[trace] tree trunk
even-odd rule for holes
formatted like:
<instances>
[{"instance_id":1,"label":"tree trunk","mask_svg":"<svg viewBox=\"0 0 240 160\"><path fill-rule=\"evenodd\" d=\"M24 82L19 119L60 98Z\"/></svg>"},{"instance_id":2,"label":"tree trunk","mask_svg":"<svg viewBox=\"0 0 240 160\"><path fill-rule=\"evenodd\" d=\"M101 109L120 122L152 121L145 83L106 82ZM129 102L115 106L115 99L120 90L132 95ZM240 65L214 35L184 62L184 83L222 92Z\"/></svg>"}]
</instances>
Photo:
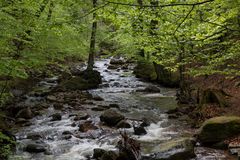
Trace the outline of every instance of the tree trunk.
<instances>
[{"instance_id":1,"label":"tree trunk","mask_svg":"<svg viewBox=\"0 0 240 160\"><path fill-rule=\"evenodd\" d=\"M89 53L88 62L87 70L93 70L94 63L95 47L96 39L97 23L96 18L96 14L94 11L93 16L92 31L91 35L90 44L90 49ZM93 9L97 7L97 0L92 0L93 2Z\"/></svg>"},{"instance_id":2,"label":"tree trunk","mask_svg":"<svg viewBox=\"0 0 240 160\"><path fill-rule=\"evenodd\" d=\"M140 14L139 19L139 27L140 31L138 31L142 33L143 31L143 18ZM139 54L142 58L143 57L145 56L145 52L143 47L141 50L140 48ZM143 9L143 0L137 0L140 7L140 10Z\"/></svg>"},{"instance_id":3,"label":"tree trunk","mask_svg":"<svg viewBox=\"0 0 240 160\"><path fill-rule=\"evenodd\" d=\"M50 0L49 9L47 19L47 20L49 23L51 19L54 6L53 0Z\"/></svg>"}]
</instances>

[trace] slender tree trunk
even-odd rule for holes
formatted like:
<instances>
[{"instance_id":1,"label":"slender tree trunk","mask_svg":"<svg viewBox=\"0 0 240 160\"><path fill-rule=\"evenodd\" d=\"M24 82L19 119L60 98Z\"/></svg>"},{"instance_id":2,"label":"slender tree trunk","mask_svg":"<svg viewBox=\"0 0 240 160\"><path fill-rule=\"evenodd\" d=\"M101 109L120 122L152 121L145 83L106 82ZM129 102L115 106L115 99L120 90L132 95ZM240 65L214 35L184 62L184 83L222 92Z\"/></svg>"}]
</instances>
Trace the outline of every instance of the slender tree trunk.
<instances>
[{"instance_id":1,"label":"slender tree trunk","mask_svg":"<svg viewBox=\"0 0 240 160\"><path fill-rule=\"evenodd\" d=\"M47 19L47 20L49 23L51 19L54 6L53 0L50 0L49 9Z\"/></svg>"},{"instance_id":2,"label":"slender tree trunk","mask_svg":"<svg viewBox=\"0 0 240 160\"><path fill-rule=\"evenodd\" d=\"M88 62L87 70L93 70L94 63L95 47L96 39L97 23L96 18L96 14L94 11L93 16L92 31L91 35L90 44L90 49L89 53ZM93 4L93 8L96 8L97 6L97 0L92 0Z\"/></svg>"},{"instance_id":3,"label":"slender tree trunk","mask_svg":"<svg viewBox=\"0 0 240 160\"><path fill-rule=\"evenodd\" d=\"M143 33L143 18L141 14L139 17L139 30L140 28L139 32L142 33ZM140 48L139 54L142 58L143 57L145 56L145 52L143 47L141 50ZM137 0L139 5L140 5L140 10L143 9L143 0Z\"/></svg>"}]
</instances>

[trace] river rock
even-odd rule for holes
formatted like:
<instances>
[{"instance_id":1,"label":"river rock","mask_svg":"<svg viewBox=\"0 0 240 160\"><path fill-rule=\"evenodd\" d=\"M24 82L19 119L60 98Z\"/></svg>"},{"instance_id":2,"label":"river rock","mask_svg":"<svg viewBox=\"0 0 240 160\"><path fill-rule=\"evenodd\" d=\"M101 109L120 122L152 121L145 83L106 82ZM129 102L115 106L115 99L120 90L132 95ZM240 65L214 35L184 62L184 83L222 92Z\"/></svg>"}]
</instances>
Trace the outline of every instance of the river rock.
<instances>
[{"instance_id":1,"label":"river rock","mask_svg":"<svg viewBox=\"0 0 240 160\"><path fill-rule=\"evenodd\" d=\"M85 122L80 124L79 127L79 131L84 132L88 132L86 131L98 129L92 122L93 121L87 121Z\"/></svg>"},{"instance_id":2,"label":"river rock","mask_svg":"<svg viewBox=\"0 0 240 160\"><path fill-rule=\"evenodd\" d=\"M69 131L64 131L63 130L62 135L71 135L73 133Z\"/></svg>"},{"instance_id":3,"label":"river rock","mask_svg":"<svg viewBox=\"0 0 240 160\"><path fill-rule=\"evenodd\" d=\"M27 139L38 140L43 138L43 136L39 133L30 133L27 135Z\"/></svg>"},{"instance_id":4,"label":"river rock","mask_svg":"<svg viewBox=\"0 0 240 160\"><path fill-rule=\"evenodd\" d=\"M15 122L17 124L23 125L24 123L28 123L30 121L24 118L17 118Z\"/></svg>"},{"instance_id":5,"label":"river rock","mask_svg":"<svg viewBox=\"0 0 240 160\"><path fill-rule=\"evenodd\" d=\"M48 97L47 95L47 100L52 101L50 102L54 102L58 101L56 96L50 95Z\"/></svg>"},{"instance_id":6,"label":"river rock","mask_svg":"<svg viewBox=\"0 0 240 160\"><path fill-rule=\"evenodd\" d=\"M64 105L60 103L54 103L53 105L54 109L59 110L63 109Z\"/></svg>"},{"instance_id":7,"label":"river rock","mask_svg":"<svg viewBox=\"0 0 240 160\"><path fill-rule=\"evenodd\" d=\"M67 80L60 83L59 88L63 90L84 90L97 88L101 82L102 82L100 73L98 71L92 70L94 71L86 70L84 71L82 71L80 75Z\"/></svg>"},{"instance_id":8,"label":"river rock","mask_svg":"<svg viewBox=\"0 0 240 160\"><path fill-rule=\"evenodd\" d=\"M116 152L112 151L108 151L106 152L102 155L101 160L117 160L118 154Z\"/></svg>"},{"instance_id":9,"label":"river rock","mask_svg":"<svg viewBox=\"0 0 240 160\"><path fill-rule=\"evenodd\" d=\"M228 146L228 149L232 155L237 155L240 150L240 142L239 141L233 142L235 141L231 142L230 142Z\"/></svg>"},{"instance_id":10,"label":"river rock","mask_svg":"<svg viewBox=\"0 0 240 160\"><path fill-rule=\"evenodd\" d=\"M21 110L17 113L16 117L19 118L31 119L33 116L33 114L30 108L31 107L27 107L27 108Z\"/></svg>"},{"instance_id":11,"label":"river rock","mask_svg":"<svg viewBox=\"0 0 240 160\"><path fill-rule=\"evenodd\" d=\"M106 110L100 117L100 120L106 124L110 126L114 126L119 122L124 119L125 119L125 117L116 111L112 109L110 109Z\"/></svg>"},{"instance_id":12,"label":"river rock","mask_svg":"<svg viewBox=\"0 0 240 160\"><path fill-rule=\"evenodd\" d=\"M127 122L125 120L121 120L116 126L118 128L131 128L131 125Z\"/></svg>"},{"instance_id":13,"label":"river rock","mask_svg":"<svg viewBox=\"0 0 240 160\"><path fill-rule=\"evenodd\" d=\"M153 81L157 79L157 74L155 69L153 63L150 63L146 61L138 61L137 65L135 66L134 71L133 73L135 74L137 78L142 78L148 80Z\"/></svg>"},{"instance_id":14,"label":"river rock","mask_svg":"<svg viewBox=\"0 0 240 160\"><path fill-rule=\"evenodd\" d=\"M143 135L147 134L147 132L144 127L140 126L135 126L133 127L134 129L134 134L137 135Z\"/></svg>"},{"instance_id":15,"label":"river rock","mask_svg":"<svg viewBox=\"0 0 240 160\"><path fill-rule=\"evenodd\" d=\"M74 118L74 121L85 120L89 118L90 117L88 113L82 112L78 113Z\"/></svg>"},{"instance_id":16,"label":"river rock","mask_svg":"<svg viewBox=\"0 0 240 160\"><path fill-rule=\"evenodd\" d=\"M56 113L51 116L52 117L51 121L58 121L62 119L62 117L60 113Z\"/></svg>"},{"instance_id":17,"label":"river rock","mask_svg":"<svg viewBox=\"0 0 240 160\"><path fill-rule=\"evenodd\" d=\"M155 147L151 152L155 153L150 155L150 157L146 157L142 159L146 160L150 160L148 159L155 160L188 160L195 157L194 148L194 140L190 138L182 138L173 140L167 142Z\"/></svg>"},{"instance_id":18,"label":"river rock","mask_svg":"<svg viewBox=\"0 0 240 160\"><path fill-rule=\"evenodd\" d=\"M116 65L109 65L107 68L107 69L112 70L117 69L119 67Z\"/></svg>"},{"instance_id":19,"label":"river rock","mask_svg":"<svg viewBox=\"0 0 240 160\"><path fill-rule=\"evenodd\" d=\"M144 119L143 117L142 122L140 125L141 127L145 127L150 126L151 123L149 119L145 118Z\"/></svg>"},{"instance_id":20,"label":"river rock","mask_svg":"<svg viewBox=\"0 0 240 160\"><path fill-rule=\"evenodd\" d=\"M103 154L107 153L105 152L108 152L103 149L99 148L95 148L93 151L93 158L98 159L96 160L100 160L103 155Z\"/></svg>"},{"instance_id":21,"label":"river rock","mask_svg":"<svg viewBox=\"0 0 240 160\"><path fill-rule=\"evenodd\" d=\"M108 108L106 108L102 106L98 106L93 108L90 110L97 111L103 111L107 109Z\"/></svg>"},{"instance_id":22,"label":"river rock","mask_svg":"<svg viewBox=\"0 0 240 160\"><path fill-rule=\"evenodd\" d=\"M112 59L111 58L110 63L112 65L121 65L125 63L123 59L114 59L116 58Z\"/></svg>"},{"instance_id":23,"label":"river rock","mask_svg":"<svg viewBox=\"0 0 240 160\"><path fill-rule=\"evenodd\" d=\"M119 109L120 108L118 104L109 104L109 108L115 108Z\"/></svg>"},{"instance_id":24,"label":"river rock","mask_svg":"<svg viewBox=\"0 0 240 160\"><path fill-rule=\"evenodd\" d=\"M155 93L159 93L160 92L160 88L156 87L158 86L151 85L149 86L147 86L144 90L143 88L143 92Z\"/></svg>"},{"instance_id":25,"label":"river rock","mask_svg":"<svg viewBox=\"0 0 240 160\"><path fill-rule=\"evenodd\" d=\"M240 133L240 117L230 116L221 116L219 117L212 118L210 119L205 121L200 129L198 136L199 141L203 144L208 145L208 144L212 145L212 144L220 142L237 135Z\"/></svg>"},{"instance_id":26,"label":"river rock","mask_svg":"<svg viewBox=\"0 0 240 160\"><path fill-rule=\"evenodd\" d=\"M97 95L93 95L92 99L96 101L103 101L105 100L101 97Z\"/></svg>"},{"instance_id":27,"label":"river rock","mask_svg":"<svg viewBox=\"0 0 240 160\"><path fill-rule=\"evenodd\" d=\"M35 153L46 152L48 150L48 146L46 144L42 143L30 142L32 143L27 144L27 145L25 149L25 150L30 153Z\"/></svg>"},{"instance_id":28,"label":"river rock","mask_svg":"<svg viewBox=\"0 0 240 160\"><path fill-rule=\"evenodd\" d=\"M120 87L121 86L119 82L114 82L112 86L115 87Z\"/></svg>"}]
</instances>

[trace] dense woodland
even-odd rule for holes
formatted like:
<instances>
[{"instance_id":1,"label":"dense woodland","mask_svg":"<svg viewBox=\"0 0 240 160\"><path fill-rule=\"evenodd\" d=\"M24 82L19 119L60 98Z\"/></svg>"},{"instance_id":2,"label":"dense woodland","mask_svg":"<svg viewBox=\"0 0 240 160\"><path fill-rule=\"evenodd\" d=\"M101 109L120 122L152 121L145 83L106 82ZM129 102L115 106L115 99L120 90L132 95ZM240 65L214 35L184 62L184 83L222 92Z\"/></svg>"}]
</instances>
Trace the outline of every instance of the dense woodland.
<instances>
[{"instance_id":1,"label":"dense woodland","mask_svg":"<svg viewBox=\"0 0 240 160\"><path fill-rule=\"evenodd\" d=\"M199 106L211 101L221 106L230 105L222 101L221 96L235 97L230 104L239 107L239 92L240 60L240 0L234 0L0 0L0 32L0 93L1 119L6 116L5 109L15 96L12 90L18 88L18 82L33 79L53 76L58 74L71 75L70 65L80 62L87 62L87 68L83 75L87 77L93 74L95 60L111 57L122 57L137 64L134 71L137 76L146 80L159 83L167 86L179 88L177 94L178 102L190 105L196 114L192 118L200 124L205 120L214 116L206 116L212 109L204 111L200 115L196 113L202 111ZM8 155L13 141L0 131L0 143L11 143L0 149L1 157ZM212 85L215 85L215 90L203 90ZM30 81L25 84L30 85Z\"/></svg>"}]
</instances>

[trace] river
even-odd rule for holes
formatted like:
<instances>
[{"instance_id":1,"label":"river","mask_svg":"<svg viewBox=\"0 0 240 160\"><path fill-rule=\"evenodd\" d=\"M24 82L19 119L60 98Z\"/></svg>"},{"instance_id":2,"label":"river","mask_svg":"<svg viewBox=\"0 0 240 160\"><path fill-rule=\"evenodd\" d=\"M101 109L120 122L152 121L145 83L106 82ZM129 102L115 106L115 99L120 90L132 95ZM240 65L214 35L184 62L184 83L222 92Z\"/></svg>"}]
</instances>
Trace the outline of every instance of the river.
<instances>
[{"instance_id":1,"label":"river","mask_svg":"<svg viewBox=\"0 0 240 160\"><path fill-rule=\"evenodd\" d=\"M119 107L118 111L125 116L130 124L136 124L140 122L136 121L145 118L151 120L151 125L145 128L148 134L141 136L132 135L132 137L140 141L142 145L142 154L145 155L151 154L155 146L156 146L171 139L185 135L191 135L191 130L188 129L185 122L174 119L169 119L166 113L167 110L177 107L177 103L175 99L175 89L162 87L156 84L152 84L148 82L144 82L137 78L132 73L132 69L133 65L130 65L128 69L119 69L111 70L107 69L110 59L96 61L95 67L102 74L103 84L97 89L89 90L88 92L95 96L101 96L105 101L92 101L92 103L82 105L82 107L90 116L91 121L97 126L99 126L101 111L93 111L92 108L111 104L117 104ZM80 111L75 108L71 110L61 110L62 119L58 121L51 121L51 115L60 111L54 109L51 104L44 112L44 114L37 116L31 120L31 124L27 126L18 128L15 132L17 139L17 152L9 159L16 160L80 160L91 159L94 148L100 148L108 150L117 150L116 145L119 139L119 131L127 131L130 135L133 133L133 128L127 129L115 129L102 126L98 129L89 131L86 133L79 133L78 126L71 125L74 123L74 116L71 115ZM224 160L230 159L225 152L217 150L200 147L196 147L197 156L194 160ZM24 147L32 140L26 138L29 133L37 133L42 135L39 143L43 143L47 145L49 149L48 152L42 153L29 153L24 151ZM57 85L56 78L46 79L39 83L39 87L48 89ZM29 94L24 103L33 104L46 102L46 98L40 98L33 95ZM160 89L160 93L151 93L139 92L137 91L145 88L151 84ZM70 138L66 138L61 134L65 131L73 133Z\"/></svg>"}]
</instances>

